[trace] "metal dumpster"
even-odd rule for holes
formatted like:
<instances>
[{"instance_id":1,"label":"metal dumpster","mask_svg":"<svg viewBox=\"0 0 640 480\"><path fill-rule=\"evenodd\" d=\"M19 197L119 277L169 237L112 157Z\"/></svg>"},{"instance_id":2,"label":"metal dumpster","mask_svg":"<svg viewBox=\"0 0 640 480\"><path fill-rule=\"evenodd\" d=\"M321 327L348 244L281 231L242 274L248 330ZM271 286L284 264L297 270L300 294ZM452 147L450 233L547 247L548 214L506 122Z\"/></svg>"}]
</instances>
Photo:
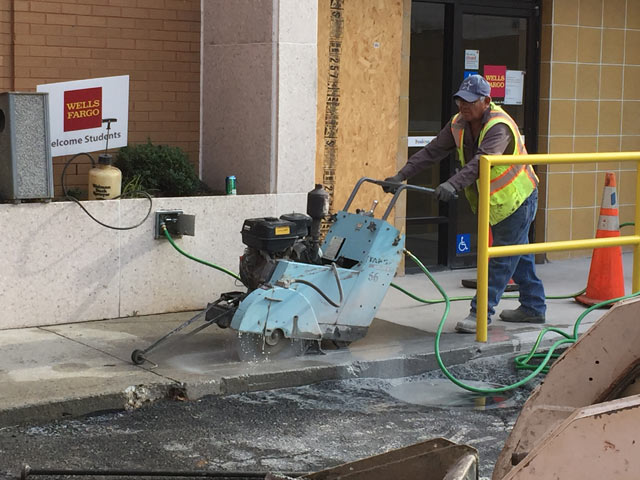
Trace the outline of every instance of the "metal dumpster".
<instances>
[{"instance_id":1,"label":"metal dumpster","mask_svg":"<svg viewBox=\"0 0 640 480\"><path fill-rule=\"evenodd\" d=\"M366 458L300 477L305 479L320 480L386 480L390 479L415 480L478 480L478 453L476 449L465 445L458 445L443 438L437 438Z\"/></svg>"}]
</instances>

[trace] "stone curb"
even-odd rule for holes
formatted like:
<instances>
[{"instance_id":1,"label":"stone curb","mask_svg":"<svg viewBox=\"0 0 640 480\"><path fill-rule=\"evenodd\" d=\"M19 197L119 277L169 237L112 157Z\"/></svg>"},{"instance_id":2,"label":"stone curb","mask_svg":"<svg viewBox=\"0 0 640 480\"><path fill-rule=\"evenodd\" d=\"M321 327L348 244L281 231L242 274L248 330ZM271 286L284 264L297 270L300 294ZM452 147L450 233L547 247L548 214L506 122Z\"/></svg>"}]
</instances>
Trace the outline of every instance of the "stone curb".
<instances>
[{"instance_id":1,"label":"stone curb","mask_svg":"<svg viewBox=\"0 0 640 480\"><path fill-rule=\"evenodd\" d=\"M193 400L210 395L226 395L265 390L301 386L328 380L362 378L391 378L416 375L431 371L439 368L434 351L424 354L420 354L370 361L356 361L340 364L231 376L225 376L191 384L156 382L132 386L120 392L102 393L80 397L73 397L60 401L27 405L16 408L0 410L0 427L22 424L52 421L64 418L72 418L103 411L120 411L140 408L149 403L165 399L182 400ZM479 346L475 344L464 347L440 352L445 365L458 365L474 359L493 356L515 354L530 348L535 341L510 340L493 344ZM547 347L553 342L543 341L542 347Z\"/></svg>"}]
</instances>

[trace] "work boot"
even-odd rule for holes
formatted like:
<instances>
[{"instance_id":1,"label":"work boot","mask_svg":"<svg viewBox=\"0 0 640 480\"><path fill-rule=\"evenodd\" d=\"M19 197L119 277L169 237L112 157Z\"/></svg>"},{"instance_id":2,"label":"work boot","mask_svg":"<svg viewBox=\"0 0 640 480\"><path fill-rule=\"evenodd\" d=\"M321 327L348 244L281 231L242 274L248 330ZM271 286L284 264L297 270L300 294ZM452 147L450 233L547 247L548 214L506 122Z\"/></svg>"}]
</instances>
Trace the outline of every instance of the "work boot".
<instances>
[{"instance_id":1,"label":"work boot","mask_svg":"<svg viewBox=\"0 0 640 480\"><path fill-rule=\"evenodd\" d=\"M471 313L466 318L456 323L455 330L460 333L476 333L477 328L476 326L477 320L475 315ZM488 326L491 322L491 319L488 319Z\"/></svg>"},{"instance_id":2,"label":"work boot","mask_svg":"<svg viewBox=\"0 0 640 480\"><path fill-rule=\"evenodd\" d=\"M540 324L545 323L545 315L538 315L534 313L529 313L520 306L514 310L503 310L500 314L500 318L502 321L516 323L527 323Z\"/></svg>"}]
</instances>

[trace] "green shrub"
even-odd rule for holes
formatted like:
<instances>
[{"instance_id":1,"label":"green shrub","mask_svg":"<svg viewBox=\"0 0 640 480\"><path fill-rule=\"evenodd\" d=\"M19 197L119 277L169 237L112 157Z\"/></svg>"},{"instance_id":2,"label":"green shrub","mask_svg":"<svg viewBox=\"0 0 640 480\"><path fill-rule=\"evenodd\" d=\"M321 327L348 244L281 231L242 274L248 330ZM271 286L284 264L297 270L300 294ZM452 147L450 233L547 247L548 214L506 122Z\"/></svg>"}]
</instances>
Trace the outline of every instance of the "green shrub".
<instances>
[{"instance_id":1,"label":"green shrub","mask_svg":"<svg viewBox=\"0 0 640 480\"><path fill-rule=\"evenodd\" d=\"M191 196L209 193L209 189L199 179L185 152L180 148L167 145L154 145L149 141L145 144L129 145L120 149L114 164L122 171L124 190L131 189L133 184L136 189L142 189L156 196Z\"/></svg>"}]
</instances>

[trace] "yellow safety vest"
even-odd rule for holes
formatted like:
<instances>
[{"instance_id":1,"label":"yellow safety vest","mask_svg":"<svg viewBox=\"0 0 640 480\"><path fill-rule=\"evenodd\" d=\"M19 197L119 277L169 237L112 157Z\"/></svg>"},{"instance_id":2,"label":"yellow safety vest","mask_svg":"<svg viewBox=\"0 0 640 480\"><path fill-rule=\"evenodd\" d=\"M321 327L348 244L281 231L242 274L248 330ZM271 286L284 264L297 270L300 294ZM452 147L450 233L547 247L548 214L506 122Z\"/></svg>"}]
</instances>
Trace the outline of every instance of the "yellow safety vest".
<instances>
[{"instance_id":1,"label":"yellow safety vest","mask_svg":"<svg viewBox=\"0 0 640 480\"><path fill-rule=\"evenodd\" d=\"M495 225L509 216L526 200L538 184L538 179L531 165L513 165L509 166L492 166L490 176L490 204L489 221L490 225ZM490 128L499 123L504 123L509 127L515 140L513 155L526 155L527 151L521 137L516 123L503 109L491 102L489 119L480 132L477 145L481 144L486 133ZM455 140L459 161L463 167L465 163L463 143L464 135L464 122L459 113L452 118L451 125L451 131ZM473 212L477 213L478 196L476 188L470 186L463 189Z\"/></svg>"}]
</instances>

